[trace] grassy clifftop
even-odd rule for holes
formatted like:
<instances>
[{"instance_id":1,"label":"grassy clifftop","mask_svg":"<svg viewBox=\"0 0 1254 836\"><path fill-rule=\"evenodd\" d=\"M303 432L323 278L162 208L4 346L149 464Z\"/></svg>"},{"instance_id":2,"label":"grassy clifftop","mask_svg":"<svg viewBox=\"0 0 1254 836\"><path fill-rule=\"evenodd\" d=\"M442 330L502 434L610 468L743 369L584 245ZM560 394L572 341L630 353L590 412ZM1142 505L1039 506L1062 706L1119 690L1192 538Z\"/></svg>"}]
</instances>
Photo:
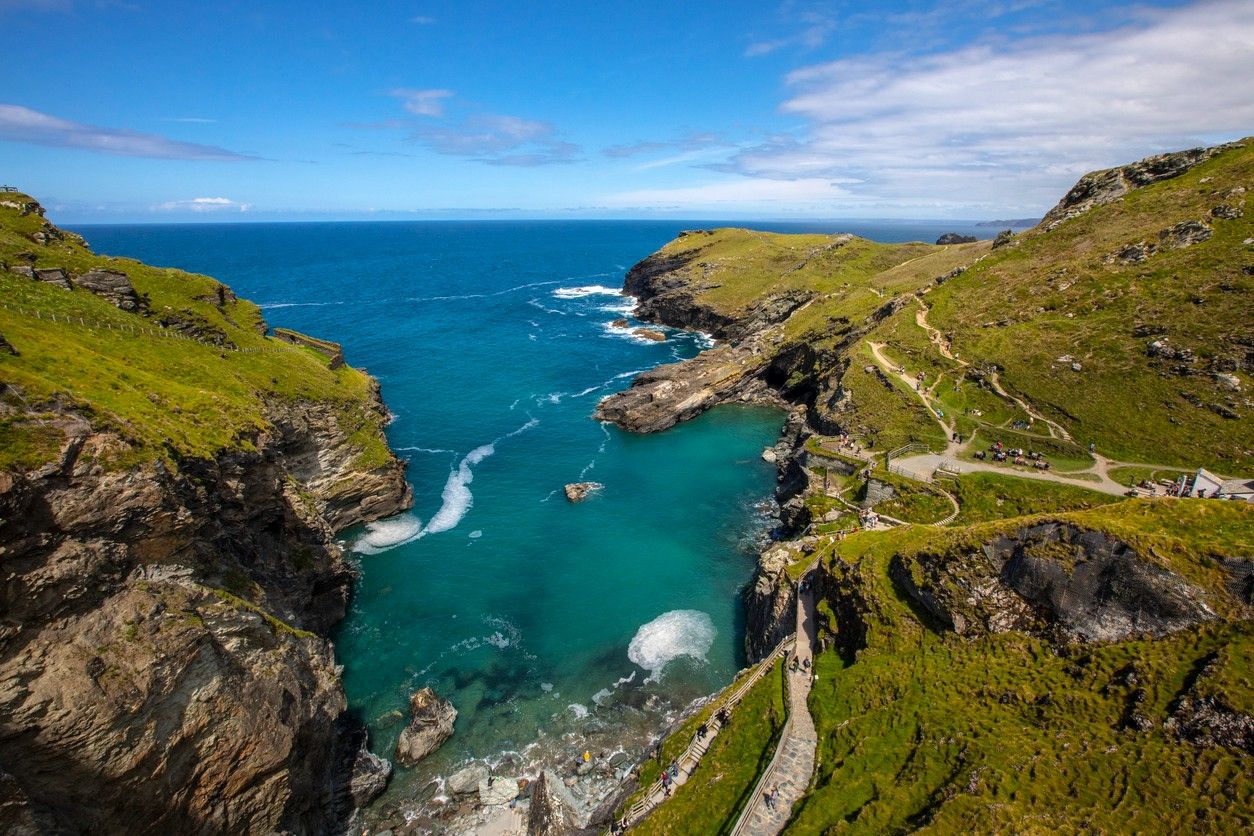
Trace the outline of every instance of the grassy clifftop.
<instances>
[{"instance_id":1,"label":"grassy clifftop","mask_svg":"<svg viewBox=\"0 0 1254 836\"><path fill-rule=\"evenodd\" d=\"M810 704L819 732L819 763L814 786L797 810L788 832L897 832L926 828L942 832L1060 831L1065 832L1234 832L1248 829L1254 791L1240 734L1222 740L1216 729L1254 710L1250 663L1254 629L1231 594L1221 558L1250 551L1254 537L1254 510L1243 503L1131 502L1048 519L1126 539L1142 559L1187 579L1221 616L1159 638L1138 634L1120 642L1059 644L1034 631L1011 630L964 637L938 624L903 587L893 570L895 560L979 562L981 545L1042 520L1004 522L946 531L918 527L858 535L838 544L827 560L827 613L842 651L820 654Z\"/></svg>"},{"instance_id":2,"label":"grassy clifftop","mask_svg":"<svg viewBox=\"0 0 1254 836\"><path fill-rule=\"evenodd\" d=\"M1088 445L1117 463L1189 469L1201 465L1232 476L1254 470L1254 327L1249 316L1254 280L1254 212L1247 211L1246 187L1254 180L1254 141L1173 154L1086 176L1041 225L1020 235L962 245L880 244L848 235L786 235L736 229L687 232L631 270L627 289L642 296L642 316L709 329L734 343L755 336L755 355L768 354L769 381L791 399L806 401L818 429L849 433L880 451L916 441L940 453L953 432L985 438L1027 430L1022 446L1044 448L1068 470L1092 466Z\"/></svg>"},{"instance_id":3,"label":"grassy clifftop","mask_svg":"<svg viewBox=\"0 0 1254 836\"><path fill-rule=\"evenodd\" d=\"M100 463L110 468L155 458L208 457L222 450L252 447L255 437L269 428L271 407L284 402L319 401L334 405L341 426L360 449L358 465L367 470L389 461L369 376L349 367L331 369L326 356L312 349L267 336L260 309L212 278L94 254L77 234L62 232L45 220L35 200L20 193L0 193L0 336L12 349L0 349L0 468L34 469L53 459L64 442L64 413L85 416L95 428L112 431L122 442ZM126 277L118 290L113 273Z\"/></svg>"}]
</instances>

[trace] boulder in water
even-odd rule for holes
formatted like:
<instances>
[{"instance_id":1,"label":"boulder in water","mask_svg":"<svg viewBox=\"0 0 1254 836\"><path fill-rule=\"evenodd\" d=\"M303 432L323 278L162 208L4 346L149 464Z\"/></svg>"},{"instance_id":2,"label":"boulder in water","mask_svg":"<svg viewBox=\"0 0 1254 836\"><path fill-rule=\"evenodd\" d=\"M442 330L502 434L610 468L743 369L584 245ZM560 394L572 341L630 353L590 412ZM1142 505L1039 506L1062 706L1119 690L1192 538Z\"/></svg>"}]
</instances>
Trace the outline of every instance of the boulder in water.
<instances>
[{"instance_id":1,"label":"boulder in water","mask_svg":"<svg viewBox=\"0 0 1254 836\"><path fill-rule=\"evenodd\" d=\"M452 735L457 712L451 703L438 697L431 688L422 688L410 697L411 721L401 733L396 746L396 758L403 765L411 767L435 750Z\"/></svg>"},{"instance_id":2,"label":"boulder in water","mask_svg":"<svg viewBox=\"0 0 1254 836\"><path fill-rule=\"evenodd\" d=\"M629 327L629 323L627 319L623 318L619 318L611 322L611 326L618 328L625 328Z\"/></svg>"},{"instance_id":3,"label":"boulder in water","mask_svg":"<svg viewBox=\"0 0 1254 836\"><path fill-rule=\"evenodd\" d=\"M575 503L583 500L590 494L603 488L602 483L592 482L579 482L565 485L564 490L565 495L569 502Z\"/></svg>"},{"instance_id":4,"label":"boulder in water","mask_svg":"<svg viewBox=\"0 0 1254 836\"><path fill-rule=\"evenodd\" d=\"M654 341L660 342L667 340L665 333L656 330L643 328L637 328L632 332L635 336Z\"/></svg>"}]
</instances>

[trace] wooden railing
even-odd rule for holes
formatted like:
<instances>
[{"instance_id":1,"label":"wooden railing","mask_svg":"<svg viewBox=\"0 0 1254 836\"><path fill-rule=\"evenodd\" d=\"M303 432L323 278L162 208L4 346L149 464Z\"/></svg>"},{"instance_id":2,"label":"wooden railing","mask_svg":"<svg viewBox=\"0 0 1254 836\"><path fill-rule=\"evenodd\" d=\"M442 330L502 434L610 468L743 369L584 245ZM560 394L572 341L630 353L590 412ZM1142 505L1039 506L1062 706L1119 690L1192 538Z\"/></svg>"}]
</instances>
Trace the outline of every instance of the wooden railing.
<instances>
[{"instance_id":1,"label":"wooden railing","mask_svg":"<svg viewBox=\"0 0 1254 836\"><path fill-rule=\"evenodd\" d=\"M773 666L776 660L785 655L796 639L795 633L784 638L771 653L757 664L756 670L739 685L736 690L719 704L719 708L730 714L747 693ZM630 807L618 821L618 829L622 830L634 826L665 800L664 784L660 776L647 789L642 798ZM675 761L679 768L690 775L723 725L717 720L717 710L706 723L709 733L698 739L694 739ZM690 761L691 767L684 768Z\"/></svg>"}]
</instances>

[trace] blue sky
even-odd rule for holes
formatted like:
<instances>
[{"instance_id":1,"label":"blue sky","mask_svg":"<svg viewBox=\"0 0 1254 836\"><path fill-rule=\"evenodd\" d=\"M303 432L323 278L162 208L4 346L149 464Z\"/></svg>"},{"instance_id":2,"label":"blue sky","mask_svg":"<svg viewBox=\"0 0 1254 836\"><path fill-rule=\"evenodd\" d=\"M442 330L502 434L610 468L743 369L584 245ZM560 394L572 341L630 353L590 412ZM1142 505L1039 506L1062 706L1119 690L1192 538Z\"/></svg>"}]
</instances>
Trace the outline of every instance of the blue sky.
<instances>
[{"instance_id":1,"label":"blue sky","mask_svg":"<svg viewBox=\"0 0 1254 836\"><path fill-rule=\"evenodd\" d=\"M191 3L132 0L0 0L7 59L0 80L0 179L38 195L61 222L433 217L990 218L1038 215L1082 173L1160 151L1254 133L1254 3L1244 0L1145 3L936 0L929 2L557 2Z\"/></svg>"}]
</instances>

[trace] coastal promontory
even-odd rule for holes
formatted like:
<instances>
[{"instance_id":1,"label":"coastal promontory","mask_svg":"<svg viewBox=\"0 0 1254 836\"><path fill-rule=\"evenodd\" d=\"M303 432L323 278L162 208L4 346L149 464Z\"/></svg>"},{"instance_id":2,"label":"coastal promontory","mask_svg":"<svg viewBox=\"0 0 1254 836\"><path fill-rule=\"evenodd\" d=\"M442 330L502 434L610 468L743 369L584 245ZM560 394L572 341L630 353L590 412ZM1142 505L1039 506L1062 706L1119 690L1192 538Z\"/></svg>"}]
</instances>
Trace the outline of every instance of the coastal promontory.
<instances>
[{"instance_id":1,"label":"coastal promontory","mask_svg":"<svg viewBox=\"0 0 1254 836\"><path fill-rule=\"evenodd\" d=\"M355 573L333 538L338 530L407 508L411 491L381 432L388 418L375 381L362 371L332 361L316 342L273 338L258 308L212 278L94 254L82 238L50 224L34 198L9 192L0 208L0 535L0 828L8 832L196 833L332 831L385 780L347 709L328 632L344 614Z\"/></svg>"}]
</instances>

